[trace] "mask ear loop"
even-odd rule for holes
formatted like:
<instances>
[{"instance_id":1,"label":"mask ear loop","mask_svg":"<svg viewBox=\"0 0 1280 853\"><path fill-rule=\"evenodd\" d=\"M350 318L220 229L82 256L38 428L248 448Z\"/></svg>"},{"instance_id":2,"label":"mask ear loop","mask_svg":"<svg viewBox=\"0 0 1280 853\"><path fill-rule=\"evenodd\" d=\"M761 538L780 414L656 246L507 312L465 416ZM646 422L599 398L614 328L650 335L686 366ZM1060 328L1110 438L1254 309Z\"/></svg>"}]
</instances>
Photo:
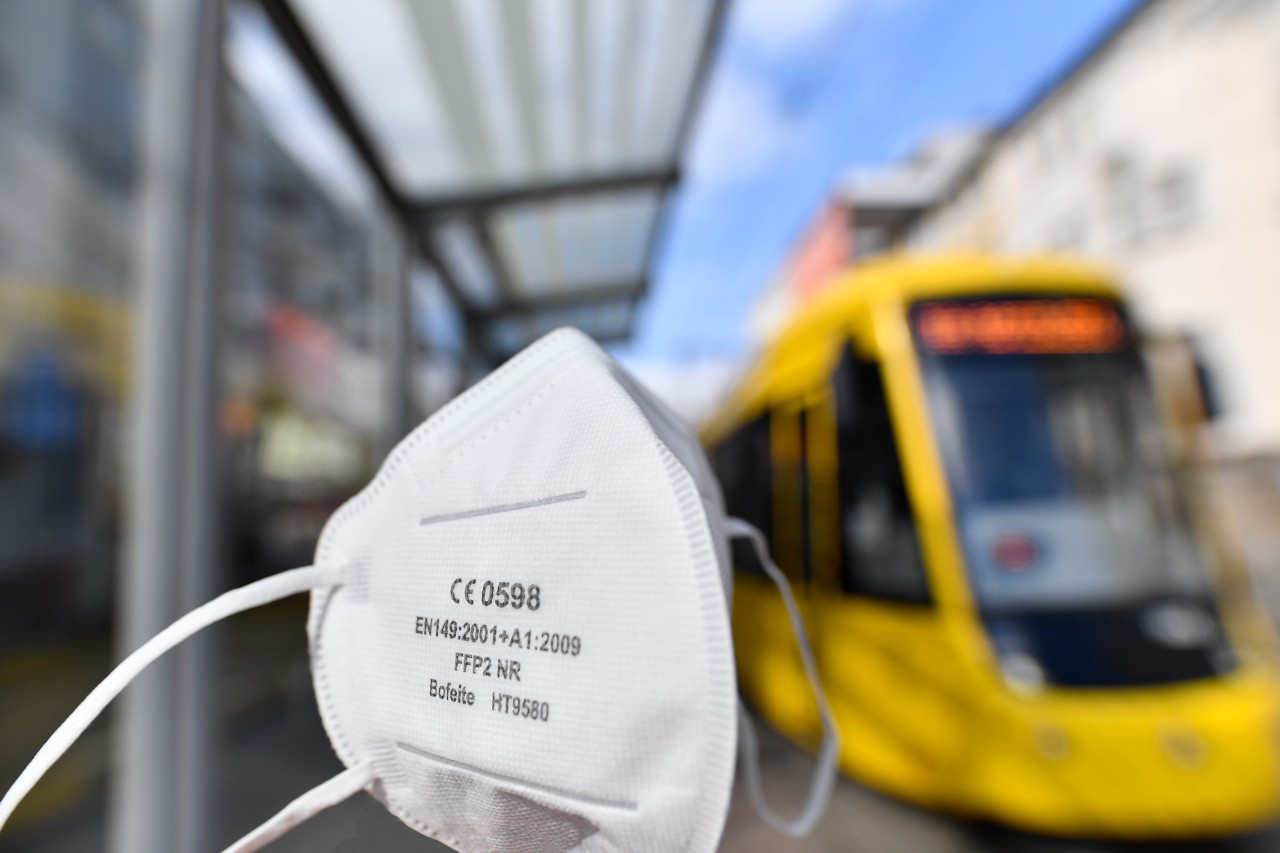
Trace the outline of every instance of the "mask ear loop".
<instances>
[{"instance_id":1,"label":"mask ear loop","mask_svg":"<svg viewBox=\"0 0 1280 853\"><path fill-rule=\"evenodd\" d=\"M804 624L787 579L771 558L765 538L759 530L741 519L725 518L725 529L728 537L746 539L751 542L766 573L777 587L784 601L800 653L805 674L818 706L823 732L823 742L818 754L805 805L800 815L791 820L782 818L768 806L762 789L758 743L753 720L740 704L740 746L745 767L749 794L759 815L775 831L792 838L807 836L811 832L828 808L836 777L836 762L839 750L839 734L819 676Z\"/></svg>"},{"instance_id":2,"label":"mask ear loop","mask_svg":"<svg viewBox=\"0 0 1280 853\"><path fill-rule=\"evenodd\" d=\"M22 772L0 802L0 830L17 806L44 774L101 713L112 700L121 693L136 676L164 653L204 628L233 614L319 587L334 586L342 582L341 568L306 567L286 571L228 592L184 615L129 655L93 690L57 729Z\"/></svg>"},{"instance_id":3,"label":"mask ear loop","mask_svg":"<svg viewBox=\"0 0 1280 853\"><path fill-rule=\"evenodd\" d=\"M324 782L296 799L266 822L225 849L222 853L254 853L321 811L341 803L357 792L370 786L376 779L375 769L371 763L354 766Z\"/></svg>"}]
</instances>

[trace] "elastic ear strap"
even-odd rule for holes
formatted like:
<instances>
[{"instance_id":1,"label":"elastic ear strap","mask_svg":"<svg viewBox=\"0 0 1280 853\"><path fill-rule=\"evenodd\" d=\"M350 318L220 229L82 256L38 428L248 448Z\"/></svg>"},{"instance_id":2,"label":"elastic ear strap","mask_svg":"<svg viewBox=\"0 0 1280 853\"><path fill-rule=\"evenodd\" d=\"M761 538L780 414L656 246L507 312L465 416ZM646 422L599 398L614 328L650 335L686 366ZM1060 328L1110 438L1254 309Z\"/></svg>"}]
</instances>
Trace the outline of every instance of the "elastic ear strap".
<instances>
[{"instance_id":1,"label":"elastic ear strap","mask_svg":"<svg viewBox=\"0 0 1280 853\"><path fill-rule=\"evenodd\" d=\"M375 779L375 772L372 764L363 764L352 767L303 794L263 824L224 850L223 853L254 853L321 811L343 802L357 792L369 786Z\"/></svg>"},{"instance_id":2,"label":"elastic ear strap","mask_svg":"<svg viewBox=\"0 0 1280 853\"><path fill-rule=\"evenodd\" d=\"M725 518L725 531L730 538L743 538L751 542L767 575L778 588L784 601L799 648L805 674L818 706L823 730L823 742L819 751L805 806L800 815L789 821L777 815L766 803L760 776L759 749L753 722L745 710L740 708L740 741L747 777L748 789L758 813L767 824L780 833L789 837L803 837L810 833L827 809L834 785L839 747L839 734L819 676L804 624L787 579L771 558L763 534L747 522L734 518Z\"/></svg>"},{"instance_id":3,"label":"elastic ear strap","mask_svg":"<svg viewBox=\"0 0 1280 853\"><path fill-rule=\"evenodd\" d=\"M145 643L125 659L95 688L57 729L22 772L0 802L0 829L4 825L18 804L53 764L57 761L115 697L120 694L139 673L164 653L200 630L233 614L319 587L337 585L341 580L341 570L334 568L306 567L283 572L228 592L186 614Z\"/></svg>"}]
</instances>

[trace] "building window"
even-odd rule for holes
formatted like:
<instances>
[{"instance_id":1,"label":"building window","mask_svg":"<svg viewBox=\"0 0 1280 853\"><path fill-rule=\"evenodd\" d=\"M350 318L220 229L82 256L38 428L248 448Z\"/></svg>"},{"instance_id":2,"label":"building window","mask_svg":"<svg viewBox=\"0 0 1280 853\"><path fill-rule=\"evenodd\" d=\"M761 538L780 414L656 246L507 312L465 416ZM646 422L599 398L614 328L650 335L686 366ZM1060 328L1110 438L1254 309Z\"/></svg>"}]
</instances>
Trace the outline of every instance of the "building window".
<instances>
[{"instance_id":1,"label":"building window","mask_svg":"<svg viewBox=\"0 0 1280 853\"><path fill-rule=\"evenodd\" d=\"M1142 189L1136 165L1129 156L1115 156L1110 159L1106 168L1106 179L1111 219L1118 243L1138 244L1144 236Z\"/></svg>"},{"instance_id":2,"label":"building window","mask_svg":"<svg viewBox=\"0 0 1280 853\"><path fill-rule=\"evenodd\" d=\"M1191 225L1197 217L1198 203L1195 177L1188 167L1175 167L1166 171L1156 183L1155 193L1162 226L1169 230L1181 230Z\"/></svg>"}]
</instances>

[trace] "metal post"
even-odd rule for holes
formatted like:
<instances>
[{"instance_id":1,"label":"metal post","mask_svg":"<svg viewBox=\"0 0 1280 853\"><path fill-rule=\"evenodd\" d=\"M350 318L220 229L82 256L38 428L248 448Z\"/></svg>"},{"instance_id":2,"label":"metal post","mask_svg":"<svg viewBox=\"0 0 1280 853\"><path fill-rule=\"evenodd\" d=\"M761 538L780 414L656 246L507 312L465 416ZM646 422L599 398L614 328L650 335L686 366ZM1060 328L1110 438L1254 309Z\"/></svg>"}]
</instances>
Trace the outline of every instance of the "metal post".
<instances>
[{"instance_id":1,"label":"metal post","mask_svg":"<svg viewBox=\"0 0 1280 853\"><path fill-rule=\"evenodd\" d=\"M389 213L380 217L373 244L372 270L376 303L376 325L385 367L384 380L384 429L380 445L381 457L385 456L413 427L416 421L412 403L412 373L415 333L413 324L410 273L411 242L406 232L406 224L397 216Z\"/></svg>"},{"instance_id":2,"label":"metal post","mask_svg":"<svg viewBox=\"0 0 1280 853\"><path fill-rule=\"evenodd\" d=\"M127 516L119 604L119 652L126 654L211 593L215 586L214 454L216 445L215 285L219 210L223 80L221 0L146 0L142 5L148 55L145 71L135 340L127 494ZM207 847L204 786L208 776L207 653L196 646L158 662L125 694L115 736L117 777L111 788L110 845L118 853L189 853Z\"/></svg>"},{"instance_id":3,"label":"metal post","mask_svg":"<svg viewBox=\"0 0 1280 853\"><path fill-rule=\"evenodd\" d=\"M194 106L193 196L190 205L191 248L188 272L187 333L181 497L182 517L176 616L194 609L222 591L222 488L218 413L221 393L218 359L225 276L223 242L226 208L227 79L224 56L225 10L223 0L203 0L199 10L199 48ZM206 853L212 834L212 781L215 777L214 746L216 714L212 704L216 627L197 636L176 650L177 682L176 778L177 800L175 852Z\"/></svg>"}]
</instances>

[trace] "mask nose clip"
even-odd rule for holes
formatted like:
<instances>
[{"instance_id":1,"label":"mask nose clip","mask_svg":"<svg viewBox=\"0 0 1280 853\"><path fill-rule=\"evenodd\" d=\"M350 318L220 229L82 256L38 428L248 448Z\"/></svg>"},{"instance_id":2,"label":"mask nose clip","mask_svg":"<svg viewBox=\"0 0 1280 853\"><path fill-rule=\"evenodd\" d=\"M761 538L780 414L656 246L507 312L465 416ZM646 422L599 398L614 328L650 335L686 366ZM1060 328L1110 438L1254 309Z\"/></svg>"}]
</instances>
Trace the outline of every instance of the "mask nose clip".
<instances>
[{"instance_id":1,"label":"mask nose clip","mask_svg":"<svg viewBox=\"0 0 1280 853\"><path fill-rule=\"evenodd\" d=\"M730 538L745 539L751 543L768 577L778 588L784 602L799 649L805 675L818 706L823 734L823 740L816 761L804 807L799 815L791 819L782 818L767 803L763 792L758 743L753 721L744 707L740 705L740 746L749 794L756 810L765 823L782 835L797 838L809 835L827 810L834 787L840 738L818 671L802 618L787 579L770 556L765 537L758 529L741 519L725 518L725 533Z\"/></svg>"}]
</instances>

